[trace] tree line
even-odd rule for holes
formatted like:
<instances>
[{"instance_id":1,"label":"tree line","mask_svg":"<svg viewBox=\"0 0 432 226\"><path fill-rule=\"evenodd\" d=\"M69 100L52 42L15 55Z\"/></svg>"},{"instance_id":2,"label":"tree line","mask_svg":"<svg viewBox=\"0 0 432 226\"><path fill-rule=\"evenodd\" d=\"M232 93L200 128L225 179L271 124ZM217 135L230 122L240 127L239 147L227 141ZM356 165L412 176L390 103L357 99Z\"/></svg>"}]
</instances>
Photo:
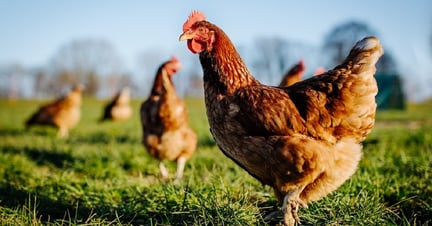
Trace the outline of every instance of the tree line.
<instances>
[{"instance_id":1,"label":"tree line","mask_svg":"<svg viewBox=\"0 0 432 226\"><path fill-rule=\"evenodd\" d=\"M148 88L137 86L135 80L138 79L127 72L117 52L109 41L101 39L85 39L81 40L74 40L61 46L45 66L35 69L27 69L19 65L8 65L0 68L0 73L3 81L9 81L0 86L0 97L15 98L26 95L32 97L41 98L53 96L63 92L73 84L80 83L86 84L85 95L106 98L111 96L119 89L124 86L130 86L132 91L140 89L140 94L145 95ZM350 21L338 25L327 34L321 47L317 48L304 43L287 40L277 37L258 37L251 47L240 46L239 50L252 72L265 84L276 85L285 71L301 58L305 60L310 70L320 66L329 69L340 63L344 58L355 42L366 36L371 35L380 36L377 32L366 24L358 21ZM187 95L202 95L202 79L199 62L190 63L185 75L188 79L183 78L176 81L182 94ZM377 64L378 73L389 73L398 74L397 63L390 50L386 49L386 53ZM150 70L146 83L151 83L154 72L161 62L155 62L154 51L142 53L140 61L144 69ZM23 79L21 74L31 74L30 78ZM197 61L193 57L190 61Z\"/></svg>"}]
</instances>

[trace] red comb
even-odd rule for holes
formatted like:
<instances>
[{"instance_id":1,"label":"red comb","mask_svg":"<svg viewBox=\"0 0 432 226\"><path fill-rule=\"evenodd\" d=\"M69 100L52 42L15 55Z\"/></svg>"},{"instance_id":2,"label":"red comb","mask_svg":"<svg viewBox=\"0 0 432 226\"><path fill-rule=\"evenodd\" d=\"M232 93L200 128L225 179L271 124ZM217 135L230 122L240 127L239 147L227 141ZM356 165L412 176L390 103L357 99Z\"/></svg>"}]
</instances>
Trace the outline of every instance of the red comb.
<instances>
[{"instance_id":1,"label":"red comb","mask_svg":"<svg viewBox=\"0 0 432 226\"><path fill-rule=\"evenodd\" d=\"M300 64L304 67L305 64L303 59L300 59L299 64Z\"/></svg>"},{"instance_id":2,"label":"red comb","mask_svg":"<svg viewBox=\"0 0 432 226\"><path fill-rule=\"evenodd\" d=\"M193 10L189 16L186 22L184 23L183 28L183 32L184 32L190 29L194 23L199 22L197 21L202 21L206 19L205 14L196 10Z\"/></svg>"},{"instance_id":3,"label":"red comb","mask_svg":"<svg viewBox=\"0 0 432 226\"><path fill-rule=\"evenodd\" d=\"M305 70L305 66L306 68L304 60L302 58L300 61L300 64L303 70Z\"/></svg>"}]
</instances>

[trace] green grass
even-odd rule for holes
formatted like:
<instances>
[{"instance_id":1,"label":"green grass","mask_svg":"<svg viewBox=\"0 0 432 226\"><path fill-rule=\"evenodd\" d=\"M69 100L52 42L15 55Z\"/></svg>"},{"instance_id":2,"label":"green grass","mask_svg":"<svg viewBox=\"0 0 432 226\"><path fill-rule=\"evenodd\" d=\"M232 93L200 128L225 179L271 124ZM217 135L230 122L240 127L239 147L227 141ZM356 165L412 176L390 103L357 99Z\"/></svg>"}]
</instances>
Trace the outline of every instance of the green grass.
<instances>
[{"instance_id":1,"label":"green grass","mask_svg":"<svg viewBox=\"0 0 432 226\"><path fill-rule=\"evenodd\" d=\"M28 131L24 130L23 122L37 107L42 101L0 101L0 225L270 225L276 222L264 222L263 216L277 207L271 188L263 186L227 158L219 151L210 135L202 99L187 99L191 124L198 134L199 140L197 152L187 163L183 182L177 184L170 181L161 181L158 177L158 163L147 154L141 143L141 128L138 117L139 101L133 101L134 117L123 123L109 123L100 124L96 122L101 113L103 101L84 99L82 119L77 127L71 130L69 139L58 139L54 128L34 128ZM364 154L358 170L353 177L335 192L321 200L310 204L308 209L300 209L300 217L304 225L432 225L432 101L419 105L409 105L406 111L378 112L377 124L372 133L364 143ZM175 172L175 164L167 163L171 173Z\"/></svg>"}]
</instances>

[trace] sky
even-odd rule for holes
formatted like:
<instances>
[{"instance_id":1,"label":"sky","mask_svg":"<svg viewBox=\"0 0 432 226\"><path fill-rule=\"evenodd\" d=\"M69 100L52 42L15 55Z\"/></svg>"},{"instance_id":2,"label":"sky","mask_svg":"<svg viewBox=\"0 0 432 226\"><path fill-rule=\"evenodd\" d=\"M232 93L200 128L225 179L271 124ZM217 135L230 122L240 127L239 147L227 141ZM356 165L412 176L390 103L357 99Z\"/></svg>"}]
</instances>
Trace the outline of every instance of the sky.
<instances>
[{"instance_id":1,"label":"sky","mask_svg":"<svg viewBox=\"0 0 432 226\"><path fill-rule=\"evenodd\" d=\"M258 37L278 37L319 46L326 35L336 26L348 20L357 20L365 23L378 32L384 48L392 52L407 83L408 91L422 90L421 94L410 94L411 99L421 99L432 94L426 84L432 82L432 48L430 41L432 34L432 1L428 0L407 1L403 0L369 0L357 1L335 0L322 1L318 0L293 1L271 0L267 1L227 0L210 1L200 0L183 1L177 0L142 1L136 0L39 0L35 1L19 0L0 0L0 66L15 63L30 67L35 67L47 64L61 46L73 40L89 38L101 38L109 41L115 48L123 62L125 68L132 70L137 67L137 57L146 50L160 50L166 55L180 51L188 52L185 43L179 42L178 38L182 31L182 25L191 11L196 9L205 13L208 20L222 28L236 45L251 43ZM422 82L412 82L418 79Z\"/></svg>"}]
</instances>

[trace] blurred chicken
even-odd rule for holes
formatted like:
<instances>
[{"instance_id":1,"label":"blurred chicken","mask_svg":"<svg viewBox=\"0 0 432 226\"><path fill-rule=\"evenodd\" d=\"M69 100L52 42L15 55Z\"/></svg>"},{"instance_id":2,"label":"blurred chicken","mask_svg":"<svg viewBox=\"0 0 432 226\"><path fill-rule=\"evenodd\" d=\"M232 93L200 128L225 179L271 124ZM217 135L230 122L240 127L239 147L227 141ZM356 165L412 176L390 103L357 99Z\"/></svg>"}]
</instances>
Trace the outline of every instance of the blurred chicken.
<instances>
[{"instance_id":1,"label":"blurred chicken","mask_svg":"<svg viewBox=\"0 0 432 226\"><path fill-rule=\"evenodd\" d=\"M180 180L183 176L183 172L186 160L190 158L195 151L197 143L197 137L195 133L188 125L188 112L186 106L182 100L177 96L174 85L171 77L179 70L181 65L177 58L173 57L172 59L162 64L157 71L153 86L149 97L141 106L141 119L143 130L143 134L142 141L150 155L160 160L159 166L162 178L168 178L168 171L162 161L165 160L176 161L177 165L176 180Z\"/></svg>"},{"instance_id":2,"label":"blurred chicken","mask_svg":"<svg viewBox=\"0 0 432 226\"><path fill-rule=\"evenodd\" d=\"M132 109L130 105L130 91L129 87L125 87L119 91L110 102L106 105L104 109L104 113L101 119L99 120L102 122L107 120L116 121L122 121L130 118L132 114Z\"/></svg>"},{"instance_id":3,"label":"blurred chicken","mask_svg":"<svg viewBox=\"0 0 432 226\"><path fill-rule=\"evenodd\" d=\"M80 119L81 110L82 92L85 86L81 85L77 85L66 95L58 99L51 103L49 103L40 107L37 112L32 115L25 123L26 127L28 128L34 125L46 125L53 126L58 128L58 137L68 137L68 130L76 126Z\"/></svg>"},{"instance_id":4,"label":"blurred chicken","mask_svg":"<svg viewBox=\"0 0 432 226\"><path fill-rule=\"evenodd\" d=\"M324 74L301 81L287 87L275 87L263 85L253 77L227 35L217 26L205 20L205 14L193 11L183 26L183 32L178 40L187 40L187 46L192 53L198 53L204 75L204 90L207 115L213 137L222 152L262 183L272 187L283 211L285 225L293 225L300 222L297 211L301 207L307 207L307 203L318 200L338 188L355 172L362 153L360 144L373 128L376 108L375 97L377 93L377 85L374 76L376 63L384 52L379 41L376 37L368 37L356 43L343 63Z\"/></svg>"},{"instance_id":5,"label":"blurred chicken","mask_svg":"<svg viewBox=\"0 0 432 226\"><path fill-rule=\"evenodd\" d=\"M279 85L279 87L284 87L289 86L299 81L301 81L305 70L305 65L303 60L300 60L299 62L290 68L284 76L282 80Z\"/></svg>"},{"instance_id":6,"label":"blurred chicken","mask_svg":"<svg viewBox=\"0 0 432 226\"><path fill-rule=\"evenodd\" d=\"M324 68L324 67L321 66L317 68L314 73L313 76L320 75L326 72Z\"/></svg>"}]
</instances>

